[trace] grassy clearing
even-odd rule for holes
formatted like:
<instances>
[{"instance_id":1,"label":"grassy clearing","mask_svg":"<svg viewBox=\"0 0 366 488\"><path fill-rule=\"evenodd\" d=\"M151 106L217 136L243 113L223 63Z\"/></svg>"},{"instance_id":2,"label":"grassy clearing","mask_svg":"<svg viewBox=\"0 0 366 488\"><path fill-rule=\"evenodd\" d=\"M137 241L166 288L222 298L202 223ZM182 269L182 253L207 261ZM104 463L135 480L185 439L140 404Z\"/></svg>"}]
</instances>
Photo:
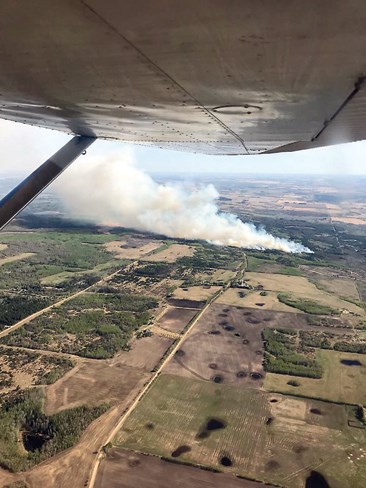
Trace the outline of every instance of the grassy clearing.
<instances>
[{"instance_id":1,"label":"grassy clearing","mask_svg":"<svg viewBox=\"0 0 366 488\"><path fill-rule=\"evenodd\" d=\"M40 280L41 284L47 286L51 286L58 285L73 278L82 278L86 274L85 270L81 271L70 271L66 270L66 271L57 272L57 271L53 274L48 274ZM109 261L105 263L99 264L87 271L87 274L98 277L102 277L107 272L113 272L113 270L117 269L129 263L130 262L122 259L118 260L117 259L113 261Z\"/></svg>"},{"instance_id":2,"label":"grassy clearing","mask_svg":"<svg viewBox=\"0 0 366 488\"><path fill-rule=\"evenodd\" d=\"M278 293L277 297L280 302L306 313L318 315L339 315L340 311L324 305L318 303L312 300L301 299L297 299L293 297L286 293Z\"/></svg>"},{"instance_id":3,"label":"grassy clearing","mask_svg":"<svg viewBox=\"0 0 366 488\"><path fill-rule=\"evenodd\" d=\"M116 259L139 259L148 254L154 252L162 247L160 241L154 241L148 242L140 246L136 247L132 246L128 247L126 239L122 241L113 241L105 243L104 246L107 251L114 254Z\"/></svg>"},{"instance_id":4,"label":"grassy clearing","mask_svg":"<svg viewBox=\"0 0 366 488\"><path fill-rule=\"evenodd\" d=\"M206 286L192 286L190 287L180 287L175 289L173 293L172 298L179 299L184 299L198 301L206 300L211 297L220 290L220 287L216 286L204 287Z\"/></svg>"},{"instance_id":5,"label":"grassy clearing","mask_svg":"<svg viewBox=\"0 0 366 488\"><path fill-rule=\"evenodd\" d=\"M322 366L324 372L322 379L299 378L295 378L300 385L295 387L287 384L295 377L279 374L267 373L264 384L265 389L270 391L293 394L313 398L318 398L330 401L354 404L362 403L366 405L366 360L364 355L340 352L328 350L316 350L316 358ZM346 366L340 362L344 360L355 360L360 362L361 366Z\"/></svg>"},{"instance_id":6,"label":"grassy clearing","mask_svg":"<svg viewBox=\"0 0 366 488\"><path fill-rule=\"evenodd\" d=\"M290 299L294 301L307 301L314 302L320 306L324 306L336 310L346 310L360 316L365 316L365 310L360 307L324 290L321 290L306 278L301 276L293 276L277 274L251 273L246 273L245 277L248 281L250 285L254 287L262 285L265 290L289 295Z\"/></svg>"},{"instance_id":7,"label":"grassy clearing","mask_svg":"<svg viewBox=\"0 0 366 488\"><path fill-rule=\"evenodd\" d=\"M153 253L148 256L142 258L142 260L155 262L160 261L168 263L174 263L179 259L185 257L192 257L195 253L195 249L193 246L189 246L184 244L172 244L170 245L166 245L160 249Z\"/></svg>"},{"instance_id":8,"label":"grassy clearing","mask_svg":"<svg viewBox=\"0 0 366 488\"><path fill-rule=\"evenodd\" d=\"M320 274L320 280L317 276L313 275L311 278L315 281L315 285L320 289L322 289L348 300L355 302L359 301L359 296L355 281L347 279L336 278L333 276L329 276L328 279L322 279Z\"/></svg>"},{"instance_id":9,"label":"grassy clearing","mask_svg":"<svg viewBox=\"0 0 366 488\"><path fill-rule=\"evenodd\" d=\"M169 458L179 446L188 446L188 450L175 459L179 462L195 463L290 488L303 488L309 470L318 468L320 457L324 460L321 470L331 484L338 479L347 481L342 485L363 488L366 474L366 468L363 464L354 477L351 470L344 471L345 463L349 463L345 449L354 439L351 434L357 430L360 444L366 440L366 433L359 429L348 429L344 407L310 400L276 397L276 403L271 403L272 395L256 390L238 388L163 374L157 380L127 420L115 441L120 446ZM210 431L204 430L209 419L219 419L226 427ZM230 467L221 466L220 459L224 456L229 457L232 462ZM315 408L321 415L310 413Z\"/></svg>"},{"instance_id":10,"label":"grassy clearing","mask_svg":"<svg viewBox=\"0 0 366 488\"><path fill-rule=\"evenodd\" d=\"M297 276L304 276L301 270L295 267L282 265L278 264L273 261L265 259L261 259L254 256L248 256L247 258L248 264L246 270L248 272L256 272L273 273L286 275Z\"/></svg>"},{"instance_id":11,"label":"grassy clearing","mask_svg":"<svg viewBox=\"0 0 366 488\"><path fill-rule=\"evenodd\" d=\"M72 273L85 272L89 270L99 271L97 267L112 262L113 256L103 248L102 243L110 240L112 236L87 233L61 232L40 232L24 233L20 232L12 234L4 234L1 240L9 246L3 252L3 259L9 261L0 267L0 287L8 292L11 289L18 292L27 287L32 289L33 295L36 290L40 291L42 287L42 280L49 276L64 272ZM8 262L15 256L28 256L27 259L15 262Z\"/></svg>"},{"instance_id":12,"label":"grassy clearing","mask_svg":"<svg viewBox=\"0 0 366 488\"><path fill-rule=\"evenodd\" d=\"M217 303L220 303L235 306L246 307L258 309L271 310L282 312L290 312L294 313L299 312L292 307L287 306L286 304L280 303L275 292L267 292L267 295L263 296L260 291L253 291L235 288L229 288L218 298Z\"/></svg>"}]
</instances>

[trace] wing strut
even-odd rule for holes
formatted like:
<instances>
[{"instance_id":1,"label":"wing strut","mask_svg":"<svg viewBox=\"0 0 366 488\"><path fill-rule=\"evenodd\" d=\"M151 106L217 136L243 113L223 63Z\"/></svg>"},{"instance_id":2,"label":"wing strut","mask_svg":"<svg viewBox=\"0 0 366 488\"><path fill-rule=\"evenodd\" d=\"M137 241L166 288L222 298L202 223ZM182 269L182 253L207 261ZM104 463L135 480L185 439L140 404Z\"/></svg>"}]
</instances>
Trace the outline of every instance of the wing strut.
<instances>
[{"instance_id":1,"label":"wing strut","mask_svg":"<svg viewBox=\"0 0 366 488\"><path fill-rule=\"evenodd\" d=\"M81 154L95 141L95 137L83 136L75 136L50 158L25 179L14 189L0 201L0 231L6 225L23 209L51 183Z\"/></svg>"}]
</instances>

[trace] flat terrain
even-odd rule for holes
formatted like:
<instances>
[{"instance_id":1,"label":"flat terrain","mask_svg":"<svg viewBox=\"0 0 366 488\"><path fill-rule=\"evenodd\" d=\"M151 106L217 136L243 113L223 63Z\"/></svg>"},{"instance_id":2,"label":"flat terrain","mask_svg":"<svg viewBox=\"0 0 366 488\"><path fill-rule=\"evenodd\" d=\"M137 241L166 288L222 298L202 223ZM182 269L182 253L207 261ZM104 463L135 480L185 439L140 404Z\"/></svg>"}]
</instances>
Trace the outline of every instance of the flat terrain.
<instances>
[{"instance_id":1,"label":"flat terrain","mask_svg":"<svg viewBox=\"0 0 366 488\"><path fill-rule=\"evenodd\" d=\"M173 341L164 337L153 336L134 340L129 351L121 351L111 360L83 360L72 370L57 382L47 388L46 393L45 411L50 415L66 408L70 408L84 404L97 405L105 402L114 405L124 401L133 392L137 392L150 377L153 368L160 360Z\"/></svg>"},{"instance_id":2,"label":"flat terrain","mask_svg":"<svg viewBox=\"0 0 366 488\"><path fill-rule=\"evenodd\" d=\"M186 256L190 257L194 255L195 249L193 246L189 246L185 244L170 244L167 248L155 253L153 253L143 259L144 261L148 261L155 262L161 261L169 263L174 263L178 259Z\"/></svg>"},{"instance_id":3,"label":"flat terrain","mask_svg":"<svg viewBox=\"0 0 366 488\"><path fill-rule=\"evenodd\" d=\"M185 466L178 463L169 463L155 456L149 456L119 448L113 448L108 454L107 458L102 462L94 488L121 488L121 480L123 480L123 488L134 488L138 487L151 488L170 488L174 487L185 488L202 488L203 486L209 488L263 488L263 484L252 481L236 478L230 474L220 473L215 473L192 466Z\"/></svg>"},{"instance_id":4,"label":"flat terrain","mask_svg":"<svg viewBox=\"0 0 366 488\"><path fill-rule=\"evenodd\" d=\"M342 299L324 290L318 288L305 277L297 276L289 276L278 274L246 273L245 277L249 284L253 286L263 285L264 289L275 292L282 292L289 293L296 297L312 300L322 305L333 307L335 309L344 309L360 316L365 316L365 310L360 307Z\"/></svg>"},{"instance_id":5,"label":"flat terrain","mask_svg":"<svg viewBox=\"0 0 366 488\"><path fill-rule=\"evenodd\" d=\"M277 297L277 293L273 292L268 292L267 296L261 296L259 291L245 290L237 288L229 288L218 298L217 303L242 307L247 307L257 309L273 310L274 311L283 312L298 313L299 311L294 308L280 302Z\"/></svg>"},{"instance_id":6,"label":"flat terrain","mask_svg":"<svg viewBox=\"0 0 366 488\"><path fill-rule=\"evenodd\" d=\"M139 259L149 253L160 247L162 243L158 241L154 241L143 243L133 245L133 247L128 245L128 241L124 240L119 241L113 241L105 243L104 246L106 250L114 254L117 259Z\"/></svg>"},{"instance_id":7,"label":"flat terrain","mask_svg":"<svg viewBox=\"0 0 366 488\"><path fill-rule=\"evenodd\" d=\"M359 225L366 226L366 219L351 217L341 217L333 216L332 219L333 220L337 222L341 222L354 225Z\"/></svg>"},{"instance_id":8,"label":"flat terrain","mask_svg":"<svg viewBox=\"0 0 366 488\"><path fill-rule=\"evenodd\" d=\"M355 404L366 404L366 355L324 350L316 350L316 356L324 367L324 376L320 379L302 378L280 374L267 373L265 379L264 386L266 390L322 399L335 402ZM296 380L299 386L292 386L287 383L292 380ZM360 364L348 365L342 363L342 361L361 363Z\"/></svg>"},{"instance_id":9,"label":"flat terrain","mask_svg":"<svg viewBox=\"0 0 366 488\"><path fill-rule=\"evenodd\" d=\"M234 384L240 387L249 386L253 388L259 388L262 384L264 373L262 364L263 356L263 345L261 337L261 331L263 327L263 313L259 312L258 318L249 309L240 309L213 304L199 320L197 324L185 341L180 344L179 350L165 368L165 372L191 378L196 378L223 383Z\"/></svg>"},{"instance_id":10,"label":"flat terrain","mask_svg":"<svg viewBox=\"0 0 366 488\"><path fill-rule=\"evenodd\" d=\"M195 309L183 308L177 308L169 307L162 317L155 324L164 329L179 333L183 331L183 330L191 319L199 312Z\"/></svg>"},{"instance_id":11,"label":"flat terrain","mask_svg":"<svg viewBox=\"0 0 366 488\"><path fill-rule=\"evenodd\" d=\"M340 297L347 298L353 300L360 301L359 295L356 284L355 280L343 279L339 278L339 279L333 277L330 279L318 279L317 282L319 286L329 293L332 293Z\"/></svg>"},{"instance_id":12,"label":"flat terrain","mask_svg":"<svg viewBox=\"0 0 366 488\"><path fill-rule=\"evenodd\" d=\"M346 480L351 481L351 487L362 488L366 480L366 468L362 460L356 466L349 461L347 450L354 451L364 446L366 431L348 427L345 407L312 400L289 398L268 394L258 390L246 389L194 379L162 374L124 424L115 442L122 447L166 457L177 457L182 460L210 466L225 472L231 472L265 481L271 480L285 487L303 488L310 470L320 471L333 488L344 488ZM347 464L347 473L343 470Z\"/></svg>"},{"instance_id":13,"label":"flat terrain","mask_svg":"<svg viewBox=\"0 0 366 488\"><path fill-rule=\"evenodd\" d=\"M226 282L235 277L236 273L235 271L224 269L218 269L208 273L206 273L198 274L196 278L209 283L214 283L219 281Z\"/></svg>"},{"instance_id":14,"label":"flat terrain","mask_svg":"<svg viewBox=\"0 0 366 488\"><path fill-rule=\"evenodd\" d=\"M56 357L46 353L41 354L31 351L1 346L0 349L0 393L5 394L15 390L28 388L37 385L46 385L55 382L74 366L76 363L65 357Z\"/></svg>"},{"instance_id":15,"label":"flat terrain","mask_svg":"<svg viewBox=\"0 0 366 488\"><path fill-rule=\"evenodd\" d=\"M199 301L206 300L211 297L221 289L217 286L191 286L189 287L180 287L175 289L173 293L172 298L177 299L190 300Z\"/></svg>"},{"instance_id":16,"label":"flat terrain","mask_svg":"<svg viewBox=\"0 0 366 488\"><path fill-rule=\"evenodd\" d=\"M46 414L66 415L74 406L109 404L109 409L87 427L78 444L24 473L11 473L0 468L0 486L23 479L29 488L88 487L97 460L102 459L96 483L97 488L124 486L128 488L225 486L252 488L264 485L236 478L236 474L286 488L315 488L309 472L320 472L331 488L364 488L366 484L366 429L356 416L358 404L365 404L366 355L318 348L339 346L361 351L365 346L366 315L361 304L366 302L366 239L364 222L366 209L365 178L335 180L324 178L227 178L220 175L215 183L222 197L217 203L221 211L235 213L243 221L265 229L276 236L299 241L313 250L314 254L290 254L267 250L245 250L206 243L166 239L125 229L67 226L67 221L24 214L15 231L0 234L0 320L10 356L2 352L0 381L2 394L20 387L19 395L39 382ZM325 370L321 379L265 373L262 361L265 356L267 369L277 361L277 371L288 372L292 361L303 367L315 359ZM164 363L167 354L187 324L230 279L237 288L229 288L209 307ZM25 453L24 433L28 426L21 422L15 425L15 448ZM221 471L217 473L178 463L188 462ZM104 458L102 446L111 440L116 444ZM47 313L31 322L21 320L42 310ZM301 307L306 300L319 304L317 310ZM277 294L287 294L291 300L280 302ZM261 334L266 329L266 356ZM16 333L7 328L21 321ZM246 280L259 289L245 289ZM162 363L156 381L149 383ZM55 303L62 305L52 310L46 307ZM77 296L66 305L62 300ZM41 348L33 353L28 347Z\"/></svg>"},{"instance_id":17,"label":"flat terrain","mask_svg":"<svg viewBox=\"0 0 366 488\"><path fill-rule=\"evenodd\" d=\"M25 259L26 259L33 256L35 254L33 253L20 253L22 254L17 254L19 255L5 257L0 259L0 266Z\"/></svg>"},{"instance_id":18,"label":"flat terrain","mask_svg":"<svg viewBox=\"0 0 366 488\"><path fill-rule=\"evenodd\" d=\"M124 400L132 390L138 391L138 386L142 386L143 382L149 378L148 374L134 368L119 364L111 365L105 362L89 361L81 363L68 374L47 389L47 393L45 405L45 412L51 415L67 408L73 408L85 404L94 406L106 402L112 405ZM113 382L110 380L113 376Z\"/></svg>"}]
</instances>

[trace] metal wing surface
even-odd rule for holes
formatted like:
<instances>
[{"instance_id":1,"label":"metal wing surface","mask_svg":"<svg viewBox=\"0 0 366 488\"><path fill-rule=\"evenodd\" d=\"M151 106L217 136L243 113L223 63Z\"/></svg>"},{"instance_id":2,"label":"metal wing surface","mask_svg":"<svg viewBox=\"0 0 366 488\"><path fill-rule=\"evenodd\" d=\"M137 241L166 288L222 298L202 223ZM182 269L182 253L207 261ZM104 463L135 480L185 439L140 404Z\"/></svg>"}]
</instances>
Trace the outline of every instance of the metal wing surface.
<instances>
[{"instance_id":1,"label":"metal wing surface","mask_svg":"<svg viewBox=\"0 0 366 488\"><path fill-rule=\"evenodd\" d=\"M366 4L364 0L205 0L15 0L1 0L0 8L0 118L79 134L171 149L212 154L253 154L268 151L289 150L366 139L366 90L363 78L366 73Z\"/></svg>"}]
</instances>

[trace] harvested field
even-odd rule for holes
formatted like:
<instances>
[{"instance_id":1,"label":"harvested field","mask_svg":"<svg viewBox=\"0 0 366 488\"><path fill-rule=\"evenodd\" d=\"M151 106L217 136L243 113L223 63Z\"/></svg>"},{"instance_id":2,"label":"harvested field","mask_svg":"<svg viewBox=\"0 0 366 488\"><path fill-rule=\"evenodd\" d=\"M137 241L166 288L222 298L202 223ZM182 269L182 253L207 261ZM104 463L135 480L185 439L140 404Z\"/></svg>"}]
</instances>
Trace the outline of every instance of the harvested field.
<instances>
[{"instance_id":1,"label":"harvested field","mask_svg":"<svg viewBox=\"0 0 366 488\"><path fill-rule=\"evenodd\" d=\"M113 359L109 360L109 363L116 363L133 367L149 372L153 369L173 343L173 340L165 337L154 336L150 337L146 337L138 339L133 339L130 344L130 351L120 351Z\"/></svg>"},{"instance_id":2,"label":"harvested field","mask_svg":"<svg viewBox=\"0 0 366 488\"><path fill-rule=\"evenodd\" d=\"M117 259L139 259L149 253L160 247L163 244L159 241L151 241L139 245L137 244L134 245L125 240L120 241L112 241L104 244L105 249L114 254Z\"/></svg>"},{"instance_id":3,"label":"harvested field","mask_svg":"<svg viewBox=\"0 0 366 488\"><path fill-rule=\"evenodd\" d=\"M198 301L205 301L212 296L222 288L215 286L192 286L190 287L184 287L176 288L173 293L172 298L177 299L189 300Z\"/></svg>"},{"instance_id":4,"label":"harvested field","mask_svg":"<svg viewBox=\"0 0 366 488\"><path fill-rule=\"evenodd\" d=\"M172 486L179 486L179 488L202 488L203 486L207 488L263 488L263 484L252 481L236 478L229 474L221 473L215 473L192 466L187 466L177 463L169 463L155 456L149 456L142 454L136 453L120 448L113 448L102 463L98 471L95 488L121 488L121 481L123 478L123 488L134 488L138 487L149 488L172 488ZM177 484L172 485L172 480L177 480Z\"/></svg>"},{"instance_id":5,"label":"harvested field","mask_svg":"<svg viewBox=\"0 0 366 488\"><path fill-rule=\"evenodd\" d=\"M171 244L167 248L143 258L144 261L163 261L169 263L174 263L179 258L187 256L189 257L193 256L195 252L195 248L193 246L189 246L184 244Z\"/></svg>"},{"instance_id":6,"label":"harvested field","mask_svg":"<svg viewBox=\"0 0 366 488\"><path fill-rule=\"evenodd\" d=\"M164 372L181 376L237 385L243 387L258 388L262 387L265 374L262 363L264 350L261 333L264 328L275 328L298 329L320 332L324 331L329 332L327 327L309 325L306 314L275 312L269 310L233 307L216 303L210 306L180 346L179 353L164 367ZM344 334L344 329L332 327L331 333L340 335Z\"/></svg>"},{"instance_id":7,"label":"harvested field","mask_svg":"<svg viewBox=\"0 0 366 488\"><path fill-rule=\"evenodd\" d=\"M199 301L191 300L179 299L169 298L168 300L167 298L167 303L172 306L180 308L201 309L205 306L205 301Z\"/></svg>"},{"instance_id":8,"label":"harvested field","mask_svg":"<svg viewBox=\"0 0 366 488\"><path fill-rule=\"evenodd\" d=\"M348 217L332 216L332 221L340 222L348 224L357 225L366 225L366 220L362 218Z\"/></svg>"},{"instance_id":9,"label":"harvested field","mask_svg":"<svg viewBox=\"0 0 366 488\"><path fill-rule=\"evenodd\" d=\"M157 324L160 328L179 333L183 331L183 330L192 318L196 315L198 311L197 309L181 308L170 308L170 306L163 316L158 320Z\"/></svg>"},{"instance_id":10,"label":"harvested field","mask_svg":"<svg viewBox=\"0 0 366 488\"><path fill-rule=\"evenodd\" d=\"M284 292L303 299L312 300L322 305L332 307L335 309L344 309L361 316L365 316L365 310L358 306L335 296L331 293L319 289L305 277L297 276L291 276L276 274L269 275L260 273L246 273L245 277L251 285L255 287L259 285L263 286L265 290L276 292Z\"/></svg>"},{"instance_id":11,"label":"harvested field","mask_svg":"<svg viewBox=\"0 0 366 488\"><path fill-rule=\"evenodd\" d=\"M258 319L249 311L249 315L244 315L247 311L233 307L222 306L215 303L211 305L198 322L187 338L180 346L181 353L175 355L165 368L164 372L175 374L186 377L195 378L255 388L262 387L264 372L262 364L263 356L263 348L261 332L268 322L262 322L263 312ZM259 377L252 377L251 373L259 373Z\"/></svg>"},{"instance_id":12,"label":"harvested field","mask_svg":"<svg viewBox=\"0 0 366 488\"><path fill-rule=\"evenodd\" d=\"M152 336L133 340L129 351L121 351L111 360L84 360L76 367L55 383L47 388L46 395L45 409L47 413L51 414L66 408L71 408L82 404L95 405L105 402L112 404L123 401L133 391L138 391L149 378L151 371L164 355L173 342L170 338Z\"/></svg>"},{"instance_id":13,"label":"harvested field","mask_svg":"<svg viewBox=\"0 0 366 488\"><path fill-rule=\"evenodd\" d=\"M324 369L324 376L320 379L303 378L279 374L267 373L264 384L265 390L300 395L305 397L318 398L330 401L354 404L366 404L366 392L365 388L366 374L366 355L341 352L326 350L317 350L316 354ZM362 364L351 366L341 362L350 360L359 362ZM296 380L299 386L292 386L287 383L292 380Z\"/></svg>"},{"instance_id":14,"label":"harvested field","mask_svg":"<svg viewBox=\"0 0 366 488\"><path fill-rule=\"evenodd\" d=\"M229 288L217 299L216 303L231 305L242 307L248 307L257 309L262 308L268 310L283 312L298 313L299 311L280 302L277 297L277 293L270 292L265 296L261 296L259 291L244 290L236 288ZM263 306L259 307L256 303L263 303Z\"/></svg>"},{"instance_id":15,"label":"harvested field","mask_svg":"<svg viewBox=\"0 0 366 488\"><path fill-rule=\"evenodd\" d=\"M16 255L3 258L0 259L0 266L17 261L21 260L26 259L33 256L36 253L23 253Z\"/></svg>"},{"instance_id":16,"label":"harvested field","mask_svg":"<svg viewBox=\"0 0 366 488\"><path fill-rule=\"evenodd\" d=\"M362 488L366 479L366 466L360 462L353 470L345 449L350 445L362 447L366 439L365 430L348 428L345 407L312 400L289 399L251 389L241 389L232 386L162 374L126 421L116 439L117 446L170 458L181 445L186 447L178 458L183 462L195 463L290 488L303 488L310 470L319 470L333 488L343 488L347 486ZM222 426L202 433L212 421ZM347 463L347 472L343 469Z\"/></svg>"},{"instance_id":17,"label":"harvested field","mask_svg":"<svg viewBox=\"0 0 366 488\"><path fill-rule=\"evenodd\" d=\"M355 280L339 279L333 278L330 280L324 280L320 279L316 281L322 289L323 287L327 292L336 294L337 296L351 299L352 300L360 300Z\"/></svg>"},{"instance_id":18,"label":"harvested field","mask_svg":"<svg viewBox=\"0 0 366 488\"><path fill-rule=\"evenodd\" d=\"M226 282L234 278L236 274L236 272L231 270L223 269L217 269L207 273L201 273L195 276L195 279L205 281L209 283L214 283L218 281L221 281Z\"/></svg>"},{"instance_id":19,"label":"harvested field","mask_svg":"<svg viewBox=\"0 0 366 488\"><path fill-rule=\"evenodd\" d=\"M111 365L104 361L86 361L81 363L70 372L54 384L47 388L46 393L45 412L50 415L65 409L76 407L85 404L92 406L106 402L112 404L124 400L130 393L134 389L139 389L145 381L149 379L149 374L137 369L124 365L115 364Z\"/></svg>"}]
</instances>

